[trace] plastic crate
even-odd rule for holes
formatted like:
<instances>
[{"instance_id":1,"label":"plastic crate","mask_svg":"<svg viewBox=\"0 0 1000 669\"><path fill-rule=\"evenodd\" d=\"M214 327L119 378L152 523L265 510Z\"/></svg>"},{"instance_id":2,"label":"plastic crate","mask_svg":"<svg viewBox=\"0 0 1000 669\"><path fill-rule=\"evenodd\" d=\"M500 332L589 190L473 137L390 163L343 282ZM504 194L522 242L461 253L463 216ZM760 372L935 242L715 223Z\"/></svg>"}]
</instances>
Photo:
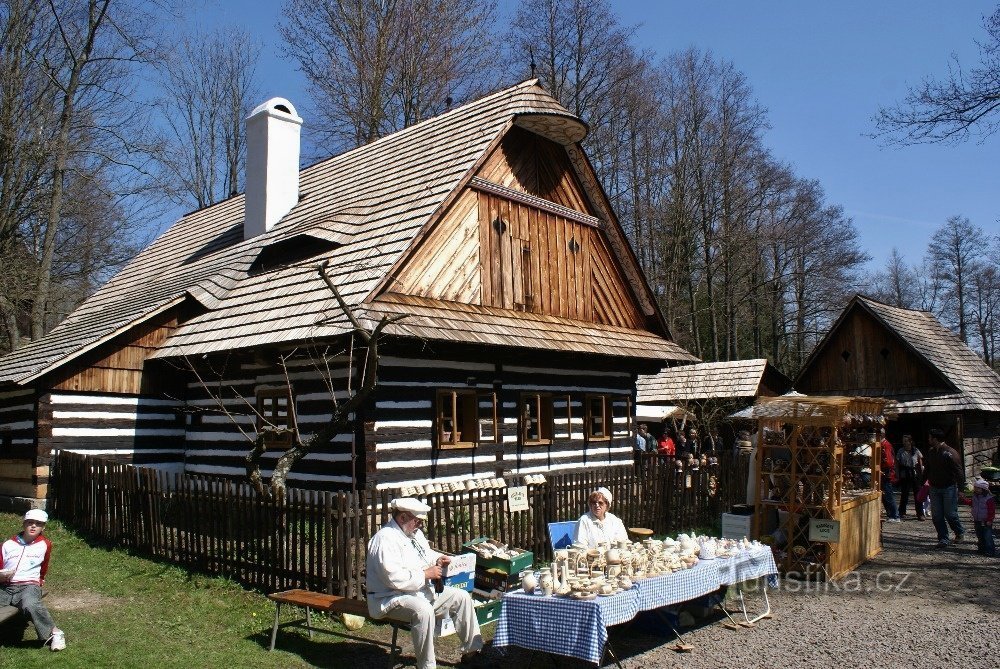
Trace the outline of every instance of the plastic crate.
<instances>
[{"instance_id":1,"label":"plastic crate","mask_svg":"<svg viewBox=\"0 0 1000 669\"><path fill-rule=\"evenodd\" d=\"M477 568L494 569L500 570L507 574L515 575L526 569L530 568L533 564L533 553L529 551L525 551L512 560L504 558L495 557L487 559L477 554ZM491 540L487 537L479 537L463 544L463 550L467 553L475 553L472 546L484 541Z\"/></svg>"},{"instance_id":2,"label":"plastic crate","mask_svg":"<svg viewBox=\"0 0 1000 669\"><path fill-rule=\"evenodd\" d=\"M499 618L502 604L502 600L495 600L487 603L477 604L475 608L477 619L480 625L483 625L494 622Z\"/></svg>"}]
</instances>

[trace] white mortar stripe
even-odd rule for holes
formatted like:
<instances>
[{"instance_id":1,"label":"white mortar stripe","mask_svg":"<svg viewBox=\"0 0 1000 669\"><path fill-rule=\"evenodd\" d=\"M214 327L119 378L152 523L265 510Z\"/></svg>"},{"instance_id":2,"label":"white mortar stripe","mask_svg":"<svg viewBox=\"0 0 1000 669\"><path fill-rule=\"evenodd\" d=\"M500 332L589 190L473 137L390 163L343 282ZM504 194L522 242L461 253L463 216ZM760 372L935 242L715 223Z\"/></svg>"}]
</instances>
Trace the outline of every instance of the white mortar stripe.
<instances>
[{"instance_id":1,"label":"white mortar stripe","mask_svg":"<svg viewBox=\"0 0 1000 669\"><path fill-rule=\"evenodd\" d=\"M509 390L549 392L558 393L575 392L593 394L599 394L619 396L625 395L629 392L627 389L607 387L579 386L540 385L520 384L504 384L503 389ZM624 406L625 402L619 403Z\"/></svg>"},{"instance_id":2,"label":"white mortar stripe","mask_svg":"<svg viewBox=\"0 0 1000 669\"><path fill-rule=\"evenodd\" d=\"M244 468L213 465L188 465L184 468L186 473L218 474L235 475L245 477L246 473ZM313 481L337 483L351 483L351 477L339 475L335 476L295 473L290 471L287 480ZM274 471L262 469L260 473L264 476L270 476Z\"/></svg>"},{"instance_id":3,"label":"white mortar stripe","mask_svg":"<svg viewBox=\"0 0 1000 669\"><path fill-rule=\"evenodd\" d=\"M30 411L34 410L34 404L26 404L22 405L6 407L0 407L0 413L22 411L26 410Z\"/></svg>"},{"instance_id":4,"label":"white mortar stripe","mask_svg":"<svg viewBox=\"0 0 1000 669\"><path fill-rule=\"evenodd\" d=\"M55 427L52 429L53 436L107 437L124 436L184 436L184 429L124 428L77 428Z\"/></svg>"},{"instance_id":5,"label":"white mortar stripe","mask_svg":"<svg viewBox=\"0 0 1000 669\"><path fill-rule=\"evenodd\" d=\"M375 431L377 432L381 429L400 428L412 427L421 428L433 428L433 420L397 420L395 421L376 421L375 426Z\"/></svg>"},{"instance_id":6,"label":"white mortar stripe","mask_svg":"<svg viewBox=\"0 0 1000 669\"><path fill-rule=\"evenodd\" d=\"M51 394L50 400L52 404L96 404L130 406L182 406L182 403L177 401L123 396L95 395L65 395Z\"/></svg>"},{"instance_id":7,"label":"white mortar stripe","mask_svg":"<svg viewBox=\"0 0 1000 669\"><path fill-rule=\"evenodd\" d=\"M448 483L458 481L464 481L470 479L485 479L494 478L494 474L482 474L473 476L465 475L418 479L387 483L380 483L376 485L376 489L382 490L383 489L398 488L406 486L421 485L432 483Z\"/></svg>"},{"instance_id":8,"label":"white mortar stripe","mask_svg":"<svg viewBox=\"0 0 1000 669\"><path fill-rule=\"evenodd\" d=\"M376 463L376 470L403 469L410 469L431 466L433 463L440 467L457 464L466 464L470 463L470 458L455 457L457 458L440 458L435 461L429 459L421 460L410 460L399 462L380 462ZM487 456L476 456L471 458L471 462L478 464L496 463L495 455L489 455Z\"/></svg>"},{"instance_id":9,"label":"white mortar stripe","mask_svg":"<svg viewBox=\"0 0 1000 669\"><path fill-rule=\"evenodd\" d=\"M6 430L14 431L15 430L26 429L30 429L35 427L35 423L32 419L28 421L23 421L8 423L0 423L0 427L2 427Z\"/></svg>"},{"instance_id":10,"label":"white mortar stripe","mask_svg":"<svg viewBox=\"0 0 1000 669\"><path fill-rule=\"evenodd\" d=\"M174 414L151 414L132 412L86 412L64 411L53 411L53 418L61 418L68 419L72 418L87 419L102 419L106 420L121 419L148 420L176 420L177 416Z\"/></svg>"},{"instance_id":11,"label":"white mortar stripe","mask_svg":"<svg viewBox=\"0 0 1000 669\"><path fill-rule=\"evenodd\" d=\"M631 461L627 459L617 460L603 459L598 461L588 457L588 461L585 465L582 461L572 463L556 464L549 466L545 465L528 467L516 468L511 471L516 474L530 473L546 473L550 471L563 469L578 468L596 469L605 466L626 464Z\"/></svg>"},{"instance_id":12,"label":"white mortar stripe","mask_svg":"<svg viewBox=\"0 0 1000 669\"><path fill-rule=\"evenodd\" d=\"M222 381L214 380L210 381L206 380L204 384L198 381L190 382L186 385L190 389L207 389L207 391L212 393L225 392L228 386L237 386L252 385L256 383L255 378L249 378L245 379L223 379Z\"/></svg>"},{"instance_id":13,"label":"white mortar stripe","mask_svg":"<svg viewBox=\"0 0 1000 669\"><path fill-rule=\"evenodd\" d=\"M220 449L188 449L185 453L186 457L245 457L249 452L249 448L245 449L226 450ZM350 453L309 453L304 457L303 461L338 462L345 462L350 461L351 457ZM277 460L283 453L279 451L269 451L262 454L262 460Z\"/></svg>"},{"instance_id":14,"label":"white mortar stripe","mask_svg":"<svg viewBox=\"0 0 1000 669\"><path fill-rule=\"evenodd\" d=\"M148 449L144 448L132 449L91 449L76 447L65 447L67 448L55 449L52 450L91 455L118 455L141 454L174 454L183 455L184 451L181 449L162 449L152 448Z\"/></svg>"},{"instance_id":15,"label":"white mortar stripe","mask_svg":"<svg viewBox=\"0 0 1000 669\"><path fill-rule=\"evenodd\" d=\"M380 444L376 445L376 452L389 452L397 450L411 450L428 448L432 447L432 440L412 440L408 441L395 442L387 444Z\"/></svg>"}]
</instances>

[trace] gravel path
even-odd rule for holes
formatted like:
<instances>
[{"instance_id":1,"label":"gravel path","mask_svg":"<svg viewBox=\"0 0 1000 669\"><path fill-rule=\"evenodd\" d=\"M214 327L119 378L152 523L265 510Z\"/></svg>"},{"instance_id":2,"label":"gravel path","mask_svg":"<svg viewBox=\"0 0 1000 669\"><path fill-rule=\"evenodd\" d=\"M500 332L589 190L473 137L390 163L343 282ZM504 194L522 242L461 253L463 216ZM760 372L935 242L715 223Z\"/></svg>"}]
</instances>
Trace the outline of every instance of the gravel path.
<instances>
[{"instance_id":1,"label":"gravel path","mask_svg":"<svg viewBox=\"0 0 1000 669\"><path fill-rule=\"evenodd\" d=\"M687 642L696 646L691 653L679 654L672 650L672 635L654 636L636 626L611 629L611 641L625 668L676 667L691 669L794 667L856 669L878 666L916 667L923 669L963 666L972 668L1000 666L1000 559L977 555L974 534L967 507L959 508L966 531L965 543L942 550L933 548L936 538L933 524L911 518L900 524L884 524L884 551L836 584L810 583L781 579L778 589L770 591L774 619L760 621L754 629L727 630L715 616L693 628L682 630ZM595 665L564 658L530 654L522 649L486 649L487 666L511 669L562 667L581 669ZM330 666L384 667L385 655L368 644L339 644L339 649ZM457 646L453 637L439 640L439 659L457 660ZM412 662L412 647L405 641L404 652ZM491 637L494 625L483 629Z\"/></svg>"}]
</instances>

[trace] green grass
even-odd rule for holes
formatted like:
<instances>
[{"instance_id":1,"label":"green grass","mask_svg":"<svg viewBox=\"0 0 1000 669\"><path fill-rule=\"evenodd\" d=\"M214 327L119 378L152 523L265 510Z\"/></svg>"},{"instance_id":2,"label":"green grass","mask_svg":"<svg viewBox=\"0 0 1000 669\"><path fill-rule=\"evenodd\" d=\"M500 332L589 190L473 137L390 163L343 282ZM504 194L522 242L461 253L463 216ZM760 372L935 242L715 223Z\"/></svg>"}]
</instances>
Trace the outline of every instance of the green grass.
<instances>
[{"instance_id":1,"label":"green grass","mask_svg":"<svg viewBox=\"0 0 1000 669\"><path fill-rule=\"evenodd\" d=\"M139 558L124 551L93 545L55 520L45 530L55 547L45 587L48 594L46 602L58 626L65 631L68 648L59 654L41 648L31 625L21 634L16 621L6 622L0 630L0 667L156 667L186 669L205 667L326 667L374 665L385 661L386 648L350 641L343 643L341 637L319 633L311 641L304 630L290 628L280 631L275 652L266 651L275 609L266 597L225 579L190 574L170 564ZM5 539L20 530L20 516L0 512L0 535ZM343 629L326 617L316 626L328 629ZM289 620L302 613L286 606L281 619ZM362 635L381 638L380 632L367 625Z\"/></svg>"}]
</instances>

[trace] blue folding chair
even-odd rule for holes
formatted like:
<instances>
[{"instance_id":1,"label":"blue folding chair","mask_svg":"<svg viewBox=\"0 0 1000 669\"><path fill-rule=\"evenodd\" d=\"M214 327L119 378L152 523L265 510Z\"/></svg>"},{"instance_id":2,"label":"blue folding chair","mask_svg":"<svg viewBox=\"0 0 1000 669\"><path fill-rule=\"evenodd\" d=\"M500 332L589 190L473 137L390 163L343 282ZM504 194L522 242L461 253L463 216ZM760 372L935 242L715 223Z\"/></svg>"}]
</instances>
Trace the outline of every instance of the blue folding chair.
<instances>
[{"instance_id":1,"label":"blue folding chair","mask_svg":"<svg viewBox=\"0 0 1000 669\"><path fill-rule=\"evenodd\" d=\"M556 522L548 523L548 530L550 541L553 551L570 546L573 542L577 521L562 521Z\"/></svg>"}]
</instances>

